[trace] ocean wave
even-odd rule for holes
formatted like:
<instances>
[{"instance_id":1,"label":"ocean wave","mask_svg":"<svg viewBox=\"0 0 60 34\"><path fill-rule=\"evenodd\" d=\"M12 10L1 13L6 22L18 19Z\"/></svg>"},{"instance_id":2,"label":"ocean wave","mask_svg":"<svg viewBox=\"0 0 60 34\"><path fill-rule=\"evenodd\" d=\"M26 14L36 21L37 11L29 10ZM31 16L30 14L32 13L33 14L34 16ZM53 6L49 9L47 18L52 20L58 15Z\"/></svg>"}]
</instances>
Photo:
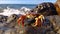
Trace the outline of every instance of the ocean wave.
<instances>
[{"instance_id":1,"label":"ocean wave","mask_svg":"<svg viewBox=\"0 0 60 34\"><path fill-rule=\"evenodd\" d=\"M26 7L21 7L20 9L16 9L7 7L6 9L2 9L3 12L0 13L0 15L9 16L13 15L11 14L15 14L19 15L20 14L25 15L25 14L30 12L31 9ZM1 11L1 10L0 9L0 11Z\"/></svg>"}]
</instances>

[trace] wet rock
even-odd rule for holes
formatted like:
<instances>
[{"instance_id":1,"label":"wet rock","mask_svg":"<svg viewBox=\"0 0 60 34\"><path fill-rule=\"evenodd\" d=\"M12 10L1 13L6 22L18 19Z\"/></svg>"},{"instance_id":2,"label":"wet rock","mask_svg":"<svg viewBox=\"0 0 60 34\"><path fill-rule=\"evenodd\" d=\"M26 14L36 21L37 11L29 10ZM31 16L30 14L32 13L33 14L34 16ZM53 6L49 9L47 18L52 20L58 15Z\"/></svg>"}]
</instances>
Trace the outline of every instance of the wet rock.
<instances>
[{"instance_id":1,"label":"wet rock","mask_svg":"<svg viewBox=\"0 0 60 34\"><path fill-rule=\"evenodd\" d=\"M6 16L0 15L0 22L3 23L7 21L7 17L9 16Z\"/></svg>"},{"instance_id":2,"label":"wet rock","mask_svg":"<svg viewBox=\"0 0 60 34\"><path fill-rule=\"evenodd\" d=\"M17 31L16 31L17 29L14 28L19 28L19 26L17 25L17 19L18 19L18 16L14 14L9 17L6 17L6 16L1 15L0 18L1 20L0 20L1 23L0 23L0 31L2 31L0 32L1 34L18 34ZM8 20L4 21L4 18ZM19 16L19 17L21 17ZM2 22L1 21L2 21ZM17 25L17 26L16 25Z\"/></svg>"}]
</instances>

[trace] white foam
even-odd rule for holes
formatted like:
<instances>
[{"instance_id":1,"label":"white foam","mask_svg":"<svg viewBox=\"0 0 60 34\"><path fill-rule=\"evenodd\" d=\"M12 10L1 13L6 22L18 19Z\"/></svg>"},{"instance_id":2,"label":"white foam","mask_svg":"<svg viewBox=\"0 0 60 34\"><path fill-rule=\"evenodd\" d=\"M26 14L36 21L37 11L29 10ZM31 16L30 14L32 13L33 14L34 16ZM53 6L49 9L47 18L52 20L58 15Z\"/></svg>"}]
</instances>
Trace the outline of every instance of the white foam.
<instances>
[{"instance_id":1,"label":"white foam","mask_svg":"<svg viewBox=\"0 0 60 34\"><path fill-rule=\"evenodd\" d=\"M15 9L7 7L7 9L3 9L3 13L0 13L0 15L9 16L13 14L18 14L16 15L20 14L24 15L31 10L31 9L24 7L23 7L20 9Z\"/></svg>"}]
</instances>

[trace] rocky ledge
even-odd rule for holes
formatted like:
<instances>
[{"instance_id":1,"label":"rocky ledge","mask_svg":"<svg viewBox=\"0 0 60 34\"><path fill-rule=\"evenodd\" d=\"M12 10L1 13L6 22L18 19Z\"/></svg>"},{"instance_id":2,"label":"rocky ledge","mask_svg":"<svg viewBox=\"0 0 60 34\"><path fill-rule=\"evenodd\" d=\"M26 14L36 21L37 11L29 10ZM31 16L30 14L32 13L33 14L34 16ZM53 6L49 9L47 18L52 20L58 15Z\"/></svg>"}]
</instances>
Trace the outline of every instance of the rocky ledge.
<instances>
[{"instance_id":1,"label":"rocky ledge","mask_svg":"<svg viewBox=\"0 0 60 34\"><path fill-rule=\"evenodd\" d=\"M20 17L18 15L15 15L15 14L10 16L10 17L6 17L6 16L0 16L3 17L3 19L0 18L0 34L30 34L31 33L31 34L40 34L40 33L43 34L46 33L46 34L60 34L60 16L54 15L54 16L48 16L44 18L47 18L48 20L47 20L47 23L49 22L49 23L51 23L51 25L47 24L47 27L46 26L42 26L42 28L39 27L38 28L36 28L32 26L27 26L23 28L17 25L17 19ZM46 32L43 31L46 31ZM4 19L6 19L4 20ZM48 20L50 20L48 21ZM49 21L50 21L50 22ZM28 33L29 32L29 33Z\"/></svg>"}]
</instances>

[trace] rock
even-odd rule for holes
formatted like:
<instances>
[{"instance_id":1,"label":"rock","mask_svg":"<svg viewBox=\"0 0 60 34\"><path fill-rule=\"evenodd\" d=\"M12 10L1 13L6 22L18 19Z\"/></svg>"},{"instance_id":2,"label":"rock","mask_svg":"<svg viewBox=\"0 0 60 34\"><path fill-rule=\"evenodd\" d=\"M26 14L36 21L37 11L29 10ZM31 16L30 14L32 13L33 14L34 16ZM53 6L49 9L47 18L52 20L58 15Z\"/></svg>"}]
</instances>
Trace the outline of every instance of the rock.
<instances>
[{"instance_id":1,"label":"rock","mask_svg":"<svg viewBox=\"0 0 60 34\"><path fill-rule=\"evenodd\" d=\"M46 17L46 18L52 21L54 21L57 26L60 26L60 18L59 20L60 16L56 15L53 16L50 16Z\"/></svg>"},{"instance_id":2,"label":"rock","mask_svg":"<svg viewBox=\"0 0 60 34\"><path fill-rule=\"evenodd\" d=\"M49 16L45 18L48 18L50 20L53 25L53 28L55 29L53 29L55 32L60 34L59 31L60 33L60 18L59 20L60 16L55 15L53 16Z\"/></svg>"},{"instance_id":3,"label":"rock","mask_svg":"<svg viewBox=\"0 0 60 34\"><path fill-rule=\"evenodd\" d=\"M10 29L12 28L5 30L4 34L16 34L16 30L14 29Z\"/></svg>"},{"instance_id":4,"label":"rock","mask_svg":"<svg viewBox=\"0 0 60 34\"><path fill-rule=\"evenodd\" d=\"M0 29L0 34L3 34L4 32L4 31Z\"/></svg>"},{"instance_id":5,"label":"rock","mask_svg":"<svg viewBox=\"0 0 60 34\"><path fill-rule=\"evenodd\" d=\"M7 27L15 27L15 26L17 23L18 16L14 14L12 15L9 17L8 16L7 22L5 26ZM8 25L9 26L7 26L7 25Z\"/></svg>"},{"instance_id":6,"label":"rock","mask_svg":"<svg viewBox=\"0 0 60 34\"><path fill-rule=\"evenodd\" d=\"M1 33L8 34L41 34L39 33L46 34L55 34L55 31L60 34L60 18L59 20L60 16L55 15L53 16L46 16L47 19L49 19L45 21L47 22L44 24L48 26L37 27L29 26L25 26L25 28L21 28L17 25L16 27L16 23L15 19L11 19L14 21L8 21L10 22L6 24L8 25L6 25L3 27L4 26L0 27L1 31L0 29ZM51 22L47 21L49 20L56 21L55 25L53 25L54 28L51 27L52 25L47 24ZM12 18L14 17L9 17ZM52 24L54 24L53 22ZM8 20L9 20L9 19L8 18ZM13 28L13 26L14 26L14 27ZM52 29L54 30L51 30Z\"/></svg>"},{"instance_id":7,"label":"rock","mask_svg":"<svg viewBox=\"0 0 60 34\"><path fill-rule=\"evenodd\" d=\"M47 2L43 3L42 3L36 6L37 7L32 10L32 11L38 13L38 14L42 14L46 16L54 15L58 15L58 14L55 7L53 3ZM47 14L47 12L48 12L48 13Z\"/></svg>"},{"instance_id":8,"label":"rock","mask_svg":"<svg viewBox=\"0 0 60 34\"><path fill-rule=\"evenodd\" d=\"M60 34L60 29L56 32L59 34Z\"/></svg>"},{"instance_id":9,"label":"rock","mask_svg":"<svg viewBox=\"0 0 60 34\"><path fill-rule=\"evenodd\" d=\"M57 0L56 3L59 7L60 9L60 0Z\"/></svg>"},{"instance_id":10,"label":"rock","mask_svg":"<svg viewBox=\"0 0 60 34\"><path fill-rule=\"evenodd\" d=\"M46 34L57 34L53 31L49 31L51 32L47 32Z\"/></svg>"},{"instance_id":11,"label":"rock","mask_svg":"<svg viewBox=\"0 0 60 34\"><path fill-rule=\"evenodd\" d=\"M59 18L60 16L54 15L54 16L46 16L45 18L49 19L45 22L45 25L42 26L42 27L33 27L33 26L28 26L28 27L25 27L25 32L26 34L40 34L41 33L41 34L58 34L59 33L60 34L59 32L60 32L60 25L59 22L60 22L60 19ZM48 21L48 20L50 20ZM53 21L53 22L52 22ZM54 23L55 22L55 23ZM55 25L54 25L55 24Z\"/></svg>"},{"instance_id":12,"label":"rock","mask_svg":"<svg viewBox=\"0 0 60 34\"><path fill-rule=\"evenodd\" d=\"M9 16L6 16L0 15L0 22L3 23L7 21L7 17Z\"/></svg>"},{"instance_id":13,"label":"rock","mask_svg":"<svg viewBox=\"0 0 60 34\"><path fill-rule=\"evenodd\" d=\"M56 10L59 16L60 14L60 0L57 0L54 4L56 8Z\"/></svg>"},{"instance_id":14,"label":"rock","mask_svg":"<svg viewBox=\"0 0 60 34\"><path fill-rule=\"evenodd\" d=\"M11 30L7 30L6 29L5 34L11 34Z\"/></svg>"},{"instance_id":15,"label":"rock","mask_svg":"<svg viewBox=\"0 0 60 34\"><path fill-rule=\"evenodd\" d=\"M33 29L35 28L31 26L27 26L26 25L24 34L37 34L35 29Z\"/></svg>"},{"instance_id":16,"label":"rock","mask_svg":"<svg viewBox=\"0 0 60 34\"><path fill-rule=\"evenodd\" d=\"M10 16L9 16L7 20L7 23L12 22L12 21L17 19L19 17L15 14L14 14Z\"/></svg>"},{"instance_id":17,"label":"rock","mask_svg":"<svg viewBox=\"0 0 60 34\"><path fill-rule=\"evenodd\" d=\"M18 16L14 14L9 17L7 17L2 15L0 17L1 20L0 21L1 23L0 23L0 32L1 34L16 34L16 33L18 34L17 31L16 31L17 29L16 28L18 28L18 25L17 25L17 19L18 19ZM3 20L4 18L8 20L6 21ZM19 16L19 17L21 17ZM2 22L1 21L2 21ZM16 25L17 25L17 26Z\"/></svg>"}]
</instances>

